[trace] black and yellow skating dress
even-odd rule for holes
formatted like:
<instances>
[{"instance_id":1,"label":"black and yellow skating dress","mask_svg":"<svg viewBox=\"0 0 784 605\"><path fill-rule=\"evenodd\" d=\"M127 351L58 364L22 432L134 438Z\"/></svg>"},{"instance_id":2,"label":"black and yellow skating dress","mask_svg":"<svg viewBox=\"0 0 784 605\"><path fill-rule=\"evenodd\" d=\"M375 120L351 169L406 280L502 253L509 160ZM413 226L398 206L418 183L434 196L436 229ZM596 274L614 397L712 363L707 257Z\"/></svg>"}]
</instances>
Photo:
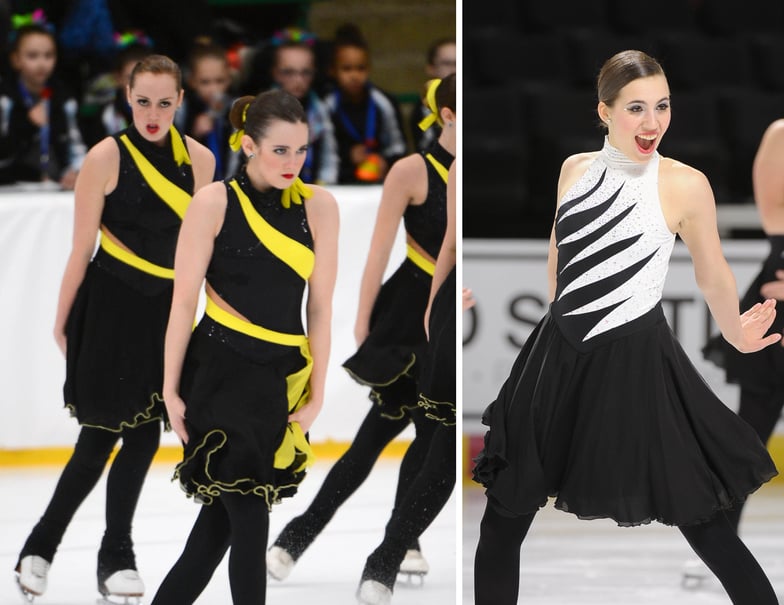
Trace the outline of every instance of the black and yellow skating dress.
<instances>
[{"instance_id":1,"label":"black and yellow skating dress","mask_svg":"<svg viewBox=\"0 0 784 605\"><path fill-rule=\"evenodd\" d=\"M395 272L381 287L371 313L368 336L355 353L342 365L356 381L371 388L370 399L380 406L382 416L398 419L404 415L406 407L415 406L418 398L417 383L421 360L428 345L423 325L424 313L428 303L434 265L409 245L406 259ZM446 179L448 170L454 157L436 141L427 152L423 152L428 176L428 195L422 205L409 205L404 214L405 232L433 258L437 258L446 228Z\"/></svg>"},{"instance_id":2,"label":"black and yellow skating dress","mask_svg":"<svg viewBox=\"0 0 784 605\"><path fill-rule=\"evenodd\" d=\"M67 336L65 402L82 425L117 431L163 417L166 411L160 397L163 377L163 343L172 298L174 254L182 218L193 194L194 180L192 168L183 136L172 127L168 144L159 146L146 140L132 126L114 136L120 149L120 166L117 187L105 199L101 222L132 254L114 244L104 235L75 298L66 325Z\"/></svg>"},{"instance_id":3,"label":"black and yellow skating dress","mask_svg":"<svg viewBox=\"0 0 784 605\"><path fill-rule=\"evenodd\" d=\"M223 225L216 239L205 279L218 296L248 321L227 313L208 297L206 312L192 335L185 358L179 392L186 405L185 426L189 436L183 459L174 472L185 492L207 505L226 491L263 497L269 506L294 493L312 459L311 449L298 423L288 424L288 415L307 402L312 361L302 323L303 292L314 265L313 240L303 203L282 204L282 190L257 191L243 171L238 177L226 180L227 204Z\"/></svg>"}]
</instances>

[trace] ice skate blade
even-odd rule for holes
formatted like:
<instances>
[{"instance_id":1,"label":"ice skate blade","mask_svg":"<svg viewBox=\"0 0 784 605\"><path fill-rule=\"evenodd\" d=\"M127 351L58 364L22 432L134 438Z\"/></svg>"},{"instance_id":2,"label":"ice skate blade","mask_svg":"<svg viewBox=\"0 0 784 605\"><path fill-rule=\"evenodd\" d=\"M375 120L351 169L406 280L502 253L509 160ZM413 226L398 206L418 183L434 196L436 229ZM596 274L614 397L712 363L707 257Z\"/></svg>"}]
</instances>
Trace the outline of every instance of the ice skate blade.
<instances>
[{"instance_id":1,"label":"ice skate blade","mask_svg":"<svg viewBox=\"0 0 784 605\"><path fill-rule=\"evenodd\" d=\"M17 573L15 577L16 583L18 587L22 597L27 603L33 603L36 596L41 596L40 594L29 590L21 584L18 573Z\"/></svg>"},{"instance_id":2,"label":"ice skate blade","mask_svg":"<svg viewBox=\"0 0 784 605\"><path fill-rule=\"evenodd\" d=\"M141 605L141 597L144 595L106 595L96 599L96 605Z\"/></svg>"},{"instance_id":3,"label":"ice skate blade","mask_svg":"<svg viewBox=\"0 0 784 605\"><path fill-rule=\"evenodd\" d=\"M406 584L416 587L420 587L424 585L424 579L427 572L423 572L403 571L402 570L398 572L399 575Z\"/></svg>"}]
</instances>

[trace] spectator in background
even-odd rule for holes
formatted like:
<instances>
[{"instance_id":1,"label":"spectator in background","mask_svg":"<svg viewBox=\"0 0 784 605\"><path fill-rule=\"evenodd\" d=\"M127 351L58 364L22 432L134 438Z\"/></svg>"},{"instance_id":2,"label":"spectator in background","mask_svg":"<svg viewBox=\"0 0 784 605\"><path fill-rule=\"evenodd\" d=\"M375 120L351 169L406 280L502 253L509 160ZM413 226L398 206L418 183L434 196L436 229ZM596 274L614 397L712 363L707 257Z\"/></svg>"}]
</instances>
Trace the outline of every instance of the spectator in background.
<instances>
[{"instance_id":1,"label":"spectator in background","mask_svg":"<svg viewBox=\"0 0 784 605\"><path fill-rule=\"evenodd\" d=\"M339 158L333 123L327 107L311 87L316 73L316 60L314 50L315 38L312 34L296 28L288 28L275 33L271 41L273 48L272 64L270 71L272 79L275 85L296 97L302 104L307 114L309 129L309 144L308 153L302 171L302 178L307 182L322 184L335 184L338 180Z\"/></svg>"},{"instance_id":2,"label":"spectator in background","mask_svg":"<svg viewBox=\"0 0 784 605\"><path fill-rule=\"evenodd\" d=\"M231 102L229 91L232 81L230 69L225 49L216 43L196 43L190 52L183 105L175 118L175 125L189 135L209 148L215 157L216 163L214 180L220 180L227 174L232 174L238 165L238 154L232 151L228 141L233 129L228 119Z\"/></svg>"},{"instance_id":3,"label":"spectator in background","mask_svg":"<svg viewBox=\"0 0 784 605\"><path fill-rule=\"evenodd\" d=\"M79 126L88 149L104 138L128 127L132 121L131 109L127 97L127 87L131 73L136 64L152 53L152 42L141 32L128 32L115 35L117 48L112 72L98 77L89 84L79 112Z\"/></svg>"},{"instance_id":4,"label":"spectator in background","mask_svg":"<svg viewBox=\"0 0 784 605\"><path fill-rule=\"evenodd\" d=\"M14 15L14 23L18 26L12 33L10 60L14 75L0 86L0 182L55 180L65 189L73 189L77 174L85 155L85 149L77 123L78 103L62 82L52 77L57 59L57 48L54 34L42 11L37 11L28 15Z\"/></svg>"},{"instance_id":5,"label":"spectator in background","mask_svg":"<svg viewBox=\"0 0 784 605\"><path fill-rule=\"evenodd\" d=\"M407 151L401 126L402 122L399 107L392 97L369 81L370 67L370 52L367 42L355 24L346 24L336 29L330 73L337 87L326 96L325 100L330 110L335 130L340 160L339 180L340 184L373 183L382 182L390 166Z\"/></svg>"},{"instance_id":6,"label":"spectator in background","mask_svg":"<svg viewBox=\"0 0 784 605\"><path fill-rule=\"evenodd\" d=\"M456 73L456 43L454 38L441 38L432 43L427 52L427 62L425 68L425 72L428 81L432 79L442 79L452 73ZM429 128L423 129L419 127L420 122L431 114L426 100L423 93L421 103L413 108L410 116L409 127L413 142L417 150L427 149L433 141L437 139L440 134L440 128L437 123ZM427 89L426 83L423 92Z\"/></svg>"}]
</instances>

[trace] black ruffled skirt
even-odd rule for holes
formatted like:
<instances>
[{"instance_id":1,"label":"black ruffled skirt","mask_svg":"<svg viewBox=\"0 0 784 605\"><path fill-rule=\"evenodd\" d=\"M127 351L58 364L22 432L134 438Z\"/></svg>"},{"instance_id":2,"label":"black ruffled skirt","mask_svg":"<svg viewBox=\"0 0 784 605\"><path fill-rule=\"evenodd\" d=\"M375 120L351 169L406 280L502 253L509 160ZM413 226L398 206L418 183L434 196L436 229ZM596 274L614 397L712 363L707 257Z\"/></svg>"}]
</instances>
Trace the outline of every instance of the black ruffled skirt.
<instances>
[{"instance_id":1,"label":"black ruffled skirt","mask_svg":"<svg viewBox=\"0 0 784 605\"><path fill-rule=\"evenodd\" d=\"M382 416L398 419L404 417L406 408L416 407L418 398L418 382L421 360L428 345L424 329L424 314L429 297L431 277L411 261L407 259L381 287L371 314L368 336L354 355L344 362L343 366L356 381L371 388L370 399L380 406Z\"/></svg>"},{"instance_id":2,"label":"black ruffled skirt","mask_svg":"<svg viewBox=\"0 0 784 605\"><path fill-rule=\"evenodd\" d=\"M729 344L722 336L718 335L710 340L703 349L703 357L724 369L727 382L740 385L744 389L764 393L784 391L784 346L778 345L769 346L755 353L743 354ZM761 270L740 301L740 311L745 311L758 302L765 302L759 290L765 283L777 280L775 271L784 269L784 236L769 236L770 254L764 262ZM779 301L776 317L767 334L780 333L784 330L784 306Z\"/></svg>"},{"instance_id":3,"label":"black ruffled skirt","mask_svg":"<svg viewBox=\"0 0 784 605\"><path fill-rule=\"evenodd\" d=\"M171 303L172 281L143 275L100 251L89 265L73 304L66 325L67 346L64 402L81 425L118 431L166 416L161 396L163 373L163 344Z\"/></svg>"},{"instance_id":4,"label":"black ruffled skirt","mask_svg":"<svg viewBox=\"0 0 784 605\"><path fill-rule=\"evenodd\" d=\"M448 426L456 425L456 311L456 273L454 267L434 297L429 322L429 339L427 352L424 359L420 382L419 406L424 408L427 417Z\"/></svg>"},{"instance_id":5,"label":"black ruffled skirt","mask_svg":"<svg viewBox=\"0 0 784 605\"><path fill-rule=\"evenodd\" d=\"M184 447L183 460L175 469L175 477L189 496L204 504L209 504L224 492L252 494L265 498L268 507L286 497L294 495L304 477L310 451L308 446L290 448L292 455L285 468L275 468L276 455L285 439L291 439L291 427L288 423L289 407L289 390L286 378L306 366L306 361L298 348L262 342L232 331L205 316L192 335L183 368L180 389L180 394L186 405L186 429L190 440ZM231 345L244 342L249 345L238 349ZM301 397L302 402L308 398L305 392Z\"/></svg>"},{"instance_id":6,"label":"black ruffled skirt","mask_svg":"<svg viewBox=\"0 0 784 605\"><path fill-rule=\"evenodd\" d=\"M486 486L488 494L501 514L516 515L534 512L554 495L556 507L585 519L610 518L625 527L657 521L674 526L700 523L744 500L753 491L778 472L754 430L725 406L701 379L664 320L581 354L565 339L549 312L527 340L496 400L486 409L482 421L491 428L485 436L485 447L476 460L474 479Z\"/></svg>"}]
</instances>

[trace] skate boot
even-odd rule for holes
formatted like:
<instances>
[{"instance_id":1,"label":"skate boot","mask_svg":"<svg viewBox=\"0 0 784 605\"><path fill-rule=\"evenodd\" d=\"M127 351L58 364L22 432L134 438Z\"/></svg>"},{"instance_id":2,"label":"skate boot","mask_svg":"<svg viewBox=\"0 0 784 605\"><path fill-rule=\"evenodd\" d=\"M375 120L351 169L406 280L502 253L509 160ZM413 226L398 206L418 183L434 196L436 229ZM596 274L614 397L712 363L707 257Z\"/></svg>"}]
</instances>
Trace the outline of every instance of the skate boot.
<instances>
[{"instance_id":1,"label":"skate boot","mask_svg":"<svg viewBox=\"0 0 784 605\"><path fill-rule=\"evenodd\" d=\"M143 582L136 569L124 569L115 572L107 577L102 577L99 573L98 586L98 590L103 597L96 602L103 604L139 605L145 589Z\"/></svg>"},{"instance_id":2,"label":"skate boot","mask_svg":"<svg viewBox=\"0 0 784 605\"><path fill-rule=\"evenodd\" d=\"M274 545L267 550L266 558L267 572L270 577L281 582L288 577L296 562L288 551L279 546Z\"/></svg>"},{"instance_id":3,"label":"skate boot","mask_svg":"<svg viewBox=\"0 0 784 605\"><path fill-rule=\"evenodd\" d=\"M32 603L35 597L43 595L47 587L47 576L50 566L50 562L39 556L35 555L27 555L21 559L15 571L17 584L23 596L28 602Z\"/></svg>"},{"instance_id":4,"label":"skate boot","mask_svg":"<svg viewBox=\"0 0 784 605\"><path fill-rule=\"evenodd\" d=\"M360 605L391 605L392 590L379 581L370 579L366 579L361 582L357 592L357 603Z\"/></svg>"},{"instance_id":5,"label":"skate boot","mask_svg":"<svg viewBox=\"0 0 784 605\"><path fill-rule=\"evenodd\" d=\"M424 576L429 572L429 565L419 549L408 549L399 569L399 574L403 575L408 582L413 584L417 583L421 586L424 582Z\"/></svg>"},{"instance_id":6,"label":"skate boot","mask_svg":"<svg viewBox=\"0 0 784 605\"><path fill-rule=\"evenodd\" d=\"M681 585L685 589L697 590L701 587L712 577L712 573L702 560L698 559L690 559L683 565Z\"/></svg>"},{"instance_id":7,"label":"skate boot","mask_svg":"<svg viewBox=\"0 0 784 605\"><path fill-rule=\"evenodd\" d=\"M98 592L103 596L96 603L107 605L111 604L132 605L139 605L145 590L144 584L137 570L132 542L129 536L124 536L118 539L104 537L98 556L97 579Z\"/></svg>"}]
</instances>

